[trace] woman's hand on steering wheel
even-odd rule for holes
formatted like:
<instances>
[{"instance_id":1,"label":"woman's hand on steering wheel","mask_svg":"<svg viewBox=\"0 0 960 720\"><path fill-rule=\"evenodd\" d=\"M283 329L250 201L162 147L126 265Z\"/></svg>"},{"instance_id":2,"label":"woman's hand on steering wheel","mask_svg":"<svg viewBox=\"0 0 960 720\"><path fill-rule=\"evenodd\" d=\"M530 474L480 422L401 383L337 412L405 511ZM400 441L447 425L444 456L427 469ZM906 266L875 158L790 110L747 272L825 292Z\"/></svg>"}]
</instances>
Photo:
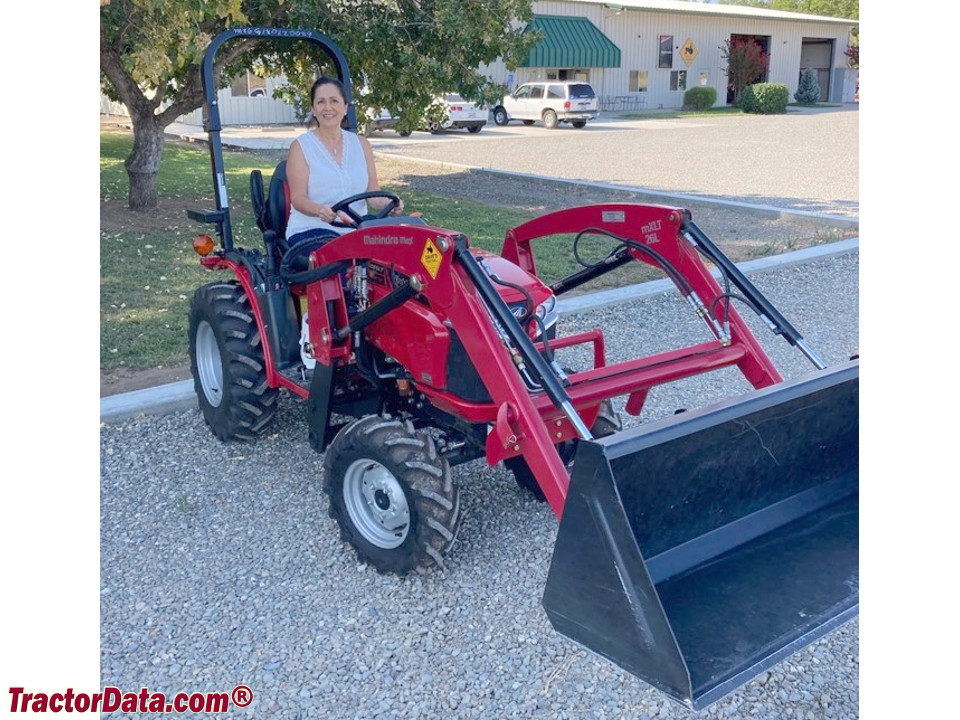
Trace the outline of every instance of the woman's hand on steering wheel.
<instances>
[{"instance_id":1,"label":"woman's hand on steering wheel","mask_svg":"<svg viewBox=\"0 0 960 720\"><path fill-rule=\"evenodd\" d=\"M360 193L344 199L331 206L332 211L341 218L346 217L350 222L343 220L333 220L330 224L338 227L357 228L365 219L350 207L355 202L381 197L389 201L374 215L374 219L381 219L393 214L399 213L403 208L403 201L393 192L379 190Z\"/></svg>"}]
</instances>

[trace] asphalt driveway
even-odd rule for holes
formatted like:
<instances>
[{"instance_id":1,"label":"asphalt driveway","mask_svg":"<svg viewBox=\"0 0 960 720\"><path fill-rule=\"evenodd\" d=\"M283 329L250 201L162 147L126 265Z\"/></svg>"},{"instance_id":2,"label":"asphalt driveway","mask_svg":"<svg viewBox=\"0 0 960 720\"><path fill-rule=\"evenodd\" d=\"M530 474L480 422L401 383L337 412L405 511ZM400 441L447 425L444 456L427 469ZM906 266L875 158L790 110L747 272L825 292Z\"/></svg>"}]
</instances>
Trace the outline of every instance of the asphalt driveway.
<instances>
[{"instance_id":1,"label":"asphalt driveway","mask_svg":"<svg viewBox=\"0 0 960 720\"><path fill-rule=\"evenodd\" d=\"M748 204L767 205L800 211L857 217L859 210L859 114L856 105L821 110L788 112L784 115L724 115L709 117L623 119L605 117L578 130L566 124L555 130L515 123L503 127L487 124L480 133L471 135L463 131L449 131L440 135L417 133L403 139L391 131L378 132L372 139L376 150L426 160L574 180L607 183L676 194L701 196Z\"/></svg>"},{"instance_id":2,"label":"asphalt driveway","mask_svg":"<svg viewBox=\"0 0 960 720\"><path fill-rule=\"evenodd\" d=\"M551 131L538 123L528 127L516 122L504 127L489 123L476 135L457 129L435 134L420 131L403 138L390 129L374 133L369 139L377 153L448 164L618 186L697 199L712 199L745 206L762 206L796 212L859 217L859 112L856 103L837 107L789 110L785 115L727 115L674 118L651 116L635 119L604 115L581 130L565 124ZM222 130L223 145L263 150L284 150L304 128L287 126L262 128L233 127ZM201 127L174 124L167 129L170 135L197 140L207 140Z\"/></svg>"}]
</instances>

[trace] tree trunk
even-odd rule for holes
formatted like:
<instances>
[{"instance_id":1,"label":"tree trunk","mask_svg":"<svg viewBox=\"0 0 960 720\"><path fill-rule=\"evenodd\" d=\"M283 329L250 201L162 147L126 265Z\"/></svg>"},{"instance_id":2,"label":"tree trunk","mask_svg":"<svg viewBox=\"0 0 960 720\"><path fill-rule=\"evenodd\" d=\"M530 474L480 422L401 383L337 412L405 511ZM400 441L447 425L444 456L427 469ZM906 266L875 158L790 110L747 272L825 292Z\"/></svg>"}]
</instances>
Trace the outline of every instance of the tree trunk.
<instances>
[{"instance_id":1,"label":"tree trunk","mask_svg":"<svg viewBox=\"0 0 960 720\"><path fill-rule=\"evenodd\" d=\"M156 184L157 175L163 155L164 143L164 124L150 110L145 113L131 113L134 136L133 150L125 162L125 167L128 173L129 185L128 205L132 210L143 211L155 208L158 204L158 196Z\"/></svg>"}]
</instances>

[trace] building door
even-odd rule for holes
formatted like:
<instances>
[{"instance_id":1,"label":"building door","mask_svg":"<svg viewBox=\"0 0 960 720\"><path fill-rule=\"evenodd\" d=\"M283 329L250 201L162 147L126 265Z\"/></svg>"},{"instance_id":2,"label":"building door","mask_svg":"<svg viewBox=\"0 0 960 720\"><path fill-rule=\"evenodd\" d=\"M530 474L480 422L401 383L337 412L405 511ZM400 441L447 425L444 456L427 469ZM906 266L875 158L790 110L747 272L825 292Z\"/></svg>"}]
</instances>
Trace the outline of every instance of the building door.
<instances>
[{"instance_id":1,"label":"building door","mask_svg":"<svg viewBox=\"0 0 960 720\"><path fill-rule=\"evenodd\" d=\"M803 38L801 47L800 76L807 67L815 70L820 88L820 102L826 102L829 97L829 89L834 45L834 41L829 39L809 38Z\"/></svg>"}]
</instances>

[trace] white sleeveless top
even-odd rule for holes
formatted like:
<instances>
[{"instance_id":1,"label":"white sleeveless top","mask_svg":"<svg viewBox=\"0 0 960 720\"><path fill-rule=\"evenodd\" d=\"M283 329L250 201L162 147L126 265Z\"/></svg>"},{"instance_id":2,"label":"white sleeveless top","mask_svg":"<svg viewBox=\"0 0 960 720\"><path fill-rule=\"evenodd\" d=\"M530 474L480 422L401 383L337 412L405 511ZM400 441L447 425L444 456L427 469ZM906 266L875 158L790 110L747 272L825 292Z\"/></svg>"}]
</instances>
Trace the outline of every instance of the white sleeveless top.
<instances>
[{"instance_id":1,"label":"white sleeveless top","mask_svg":"<svg viewBox=\"0 0 960 720\"><path fill-rule=\"evenodd\" d=\"M354 132L343 131L343 164L337 163L313 132L304 133L293 141L299 143L309 169L307 195L311 201L321 204L332 205L346 198L367 191L369 180L366 158L358 137ZM342 235L349 229L335 227L314 216L306 215L291 206L286 232L287 239L297 233L317 228L326 229ZM361 216L367 213L366 201L351 204L353 210Z\"/></svg>"}]
</instances>

